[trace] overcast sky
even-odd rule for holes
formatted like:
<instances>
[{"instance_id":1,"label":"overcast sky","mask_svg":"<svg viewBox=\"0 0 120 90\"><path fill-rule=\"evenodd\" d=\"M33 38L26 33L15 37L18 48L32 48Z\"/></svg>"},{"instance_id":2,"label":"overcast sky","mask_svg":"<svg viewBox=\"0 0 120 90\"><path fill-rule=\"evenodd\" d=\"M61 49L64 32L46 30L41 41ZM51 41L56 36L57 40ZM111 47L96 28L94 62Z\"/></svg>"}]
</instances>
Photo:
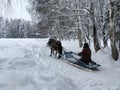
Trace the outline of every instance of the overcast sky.
<instances>
[{"instance_id":1,"label":"overcast sky","mask_svg":"<svg viewBox=\"0 0 120 90\"><path fill-rule=\"evenodd\" d=\"M9 7L6 1L8 0L0 0L0 8L2 12L1 14L3 14L1 16L9 18L21 18L26 20L30 20L30 16L27 10L26 11L26 7L29 7L28 1L26 0L11 0L12 2L11 1L12 5L10 6Z\"/></svg>"}]
</instances>

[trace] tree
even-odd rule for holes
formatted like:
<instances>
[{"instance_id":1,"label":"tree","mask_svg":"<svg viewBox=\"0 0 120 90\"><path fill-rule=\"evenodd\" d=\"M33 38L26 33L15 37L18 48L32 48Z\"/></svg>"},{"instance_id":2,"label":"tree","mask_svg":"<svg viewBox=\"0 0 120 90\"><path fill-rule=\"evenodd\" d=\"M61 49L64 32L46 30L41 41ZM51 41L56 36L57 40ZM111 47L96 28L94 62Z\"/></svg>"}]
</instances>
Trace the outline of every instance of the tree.
<instances>
[{"instance_id":1,"label":"tree","mask_svg":"<svg viewBox=\"0 0 120 90\"><path fill-rule=\"evenodd\" d=\"M99 42L98 38L96 25L95 22L94 9L93 4L93 0L91 0L90 4L90 8L91 18L93 25L93 34L94 46L96 53L99 49L100 50Z\"/></svg>"},{"instance_id":2,"label":"tree","mask_svg":"<svg viewBox=\"0 0 120 90\"><path fill-rule=\"evenodd\" d=\"M110 17L109 15L110 23L110 38L111 44L112 56L114 60L118 60L119 55L118 52L116 45L116 41L115 36L116 38L115 33L116 32L115 25L115 17L117 16L114 16L118 13L117 12L119 9L118 4L119 6L120 1L116 0L117 1L111 0L110 0L110 4L109 13Z\"/></svg>"},{"instance_id":3,"label":"tree","mask_svg":"<svg viewBox=\"0 0 120 90\"><path fill-rule=\"evenodd\" d=\"M66 6L64 0L39 0L41 1L37 0L33 0L32 6L34 7L30 10L36 10L38 21L38 32L43 32L41 33L47 32L45 33L49 35L48 36L56 35L57 37L62 38L63 38L65 34L63 34L67 31L64 29L68 29L68 30L74 25L73 23L74 19L73 19L68 15L71 13L69 9Z\"/></svg>"}]
</instances>

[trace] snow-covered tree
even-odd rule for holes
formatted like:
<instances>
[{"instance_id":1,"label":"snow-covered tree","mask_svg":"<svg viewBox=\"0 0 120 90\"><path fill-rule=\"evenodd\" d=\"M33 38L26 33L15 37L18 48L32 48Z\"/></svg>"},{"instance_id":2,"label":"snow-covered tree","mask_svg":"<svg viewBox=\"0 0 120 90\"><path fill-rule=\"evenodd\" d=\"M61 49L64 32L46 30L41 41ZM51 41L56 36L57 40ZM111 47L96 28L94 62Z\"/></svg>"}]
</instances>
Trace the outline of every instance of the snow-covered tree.
<instances>
[{"instance_id":1,"label":"snow-covered tree","mask_svg":"<svg viewBox=\"0 0 120 90\"><path fill-rule=\"evenodd\" d=\"M117 31L117 25L116 27L117 22L115 25L115 21L118 21L116 20L117 16L118 14L119 16L120 9L119 11L120 7L120 1L118 0L109 0L110 2L109 12L110 26L110 39L111 43L112 57L115 59L113 60L118 60L118 55L119 57L118 50L116 45L117 43L116 42L116 38L115 34Z\"/></svg>"}]
</instances>

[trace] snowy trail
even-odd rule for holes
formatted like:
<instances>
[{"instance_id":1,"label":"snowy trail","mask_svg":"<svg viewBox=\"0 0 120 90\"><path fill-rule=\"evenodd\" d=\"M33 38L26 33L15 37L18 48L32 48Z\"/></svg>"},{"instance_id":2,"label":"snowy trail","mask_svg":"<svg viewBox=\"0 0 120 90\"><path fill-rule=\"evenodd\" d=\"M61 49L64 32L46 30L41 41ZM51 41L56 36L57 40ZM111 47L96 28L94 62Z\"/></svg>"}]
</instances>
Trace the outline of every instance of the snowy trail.
<instances>
[{"instance_id":1,"label":"snowy trail","mask_svg":"<svg viewBox=\"0 0 120 90\"><path fill-rule=\"evenodd\" d=\"M119 90L120 88L120 65L117 69L117 66L114 66L114 70L109 69L103 61L100 62L104 65L103 66L100 72L87 72L74 67L54 58L55 57L49 57L50 51L50 50L46 45L48 39L0 39L0 90ZM67 42L69 41L63 41L62 43L64 47L69 49L70 50L75 52L79 52L78 45L77 41L73 41ZM92 58L94 58L99 55L94 54L96 55ZM68 44L70 45L68 48ZM111 68L113 67L112 65Z\"/></svg>"}]
</instances>

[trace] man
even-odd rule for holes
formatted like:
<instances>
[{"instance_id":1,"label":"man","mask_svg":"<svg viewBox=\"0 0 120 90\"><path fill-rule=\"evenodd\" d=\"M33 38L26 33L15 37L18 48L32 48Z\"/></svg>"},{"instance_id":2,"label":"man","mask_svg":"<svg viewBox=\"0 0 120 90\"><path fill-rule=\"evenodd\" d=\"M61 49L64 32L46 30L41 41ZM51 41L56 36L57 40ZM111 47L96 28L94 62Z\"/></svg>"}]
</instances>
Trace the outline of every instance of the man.
<instances>
[{"instance_id":1,"label":"man","mask_svg":"<svg viewBox=\"0 0 120 90\"><path fill-rule=\"evenodd\" d=\"M97 64L95 62L91 60L91 51L89 47L88 43L85 43L83 47L83 48L82 52L78 53L78 55L82 57L79 59L85 63L85 64L89 65L89 63L93 64Z\"/></svg>"}]
</instances>

